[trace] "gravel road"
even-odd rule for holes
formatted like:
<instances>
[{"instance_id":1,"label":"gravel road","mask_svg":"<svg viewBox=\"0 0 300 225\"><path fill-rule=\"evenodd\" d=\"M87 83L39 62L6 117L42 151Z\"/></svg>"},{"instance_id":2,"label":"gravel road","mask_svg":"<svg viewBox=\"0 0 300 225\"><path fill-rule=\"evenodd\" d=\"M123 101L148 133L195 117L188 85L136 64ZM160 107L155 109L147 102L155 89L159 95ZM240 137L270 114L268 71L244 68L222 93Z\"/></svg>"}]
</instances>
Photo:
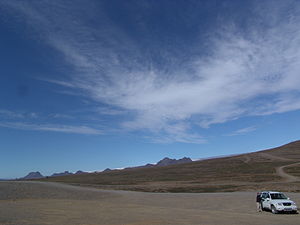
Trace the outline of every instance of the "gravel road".
<instances>
[{"instance_id":1,"label":"gravel road","mask_svg":"<svg viewBox=\"0 0 300 225\"><path fill-rule=\"evenodd\" d=\"M240 224L244 225L255 224L281 225L298 224L300 220L300 214L292 215L286 214L274 215L269 212L264 212L260 213L256 212L255 197L256 193L250 192L220 193L184 193L180 194L168 193L149 193L118 191L107 191L91 188L79 187L55 183L27 182L6 182L0 182L0 224L3 225L169 225L211 225L216 224L229 225ZM300 194L292 193L287 194L300 206Z\"/></svg>"}]
</instances>

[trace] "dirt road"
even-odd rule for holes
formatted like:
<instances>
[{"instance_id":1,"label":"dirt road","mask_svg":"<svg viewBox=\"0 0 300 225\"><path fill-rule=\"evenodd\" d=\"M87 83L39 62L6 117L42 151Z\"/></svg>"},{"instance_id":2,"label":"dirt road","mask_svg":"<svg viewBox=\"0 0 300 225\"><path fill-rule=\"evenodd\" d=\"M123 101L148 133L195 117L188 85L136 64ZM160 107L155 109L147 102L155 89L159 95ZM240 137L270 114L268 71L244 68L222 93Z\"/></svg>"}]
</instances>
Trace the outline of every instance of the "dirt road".
<instances>
[{"instance_id":1,"label":"dirt road","mask_svg":"<svg viewBox=\"0 0 300 225\"><path fill-rule=\"evenodd\" d=\"M276 168L276 173L280 176L285 179L286 182L293 182L300 181L300 178L286 173L284 170L284 168L291 167L295 166L300 164L300 161L299 163L295 163L286 165L279 167Z\"/></svg>"},{"instance_id":2,"label":"dirt road","mask_svg":"<svg viewBox=\"0 0 300 225\"><path fill-rule=\"evenodd\" d=\"M54 183L22 182L0 182L0 225L100 225L182 225L207 225L218 224L227 225L241 224L245 225L250 224L287 225L292 224L298 224L300 220L300 215L274 215L268 212L257 213L255 206L255 193L246 192L224 193L177 194L165 193L146 193L119 191L104 191L91 188L84 188ZM288 194L300 206L300 194L292 194Z\"/></svg>"},{"instance_id":3,"label":"dirt road","mask_svg":"<svg viewBox=\"0 0 300 225\"><path fill-rule=\"evenodd\" d=\"M291 167L295 166L300 164L300 162L298 162L296 163L288 164L283 166L277 167L276 170L276 174L281 177L286 181L284 182L295 182L300 181L300 178L289 174L284 171L284 168ZM264 157L268 158L272 160L287 161L293 161L293 159L289 159L272 155L267 153L260 153L261 156Z\"/></svg>"}]
</instances>

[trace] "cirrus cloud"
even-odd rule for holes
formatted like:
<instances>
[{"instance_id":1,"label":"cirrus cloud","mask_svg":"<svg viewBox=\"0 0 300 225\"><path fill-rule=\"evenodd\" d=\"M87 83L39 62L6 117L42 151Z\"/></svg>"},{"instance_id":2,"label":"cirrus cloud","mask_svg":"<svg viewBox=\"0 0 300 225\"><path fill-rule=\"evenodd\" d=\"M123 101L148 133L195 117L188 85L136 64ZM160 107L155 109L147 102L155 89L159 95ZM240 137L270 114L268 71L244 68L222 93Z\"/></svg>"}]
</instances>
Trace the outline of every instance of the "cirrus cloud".
<instances>
[{"instance_id":1,"label":"cirrus cloud","mask_svg":"<svg viewBox=\"0 0 300 225\"><path fill-rule=\"evenodd\" d=\"M152 53L168 59L166 65L161 65L153 61L149 54L145 54L138 43L103 13L100 17L104 22L98 23L96 29L87 22L94 14L86 15L80 4L56 3L49 1L42 1L47 7L41 7L41 3L8 1L3 1L2 5L22 15L32 29L39 33L47 44L57 50L64 58L67 63L72 66L74 71L72 75L60 80L53 80L49 81L68 88L78 90L84 95L101 104L109 105L112 109L104 112L117 116L122 115L119 110L125 111L131 115L123 120L120 125L124 128L130 130L150 130L155 140L160 137L163 142L173 141L198 143L204 140L202 136L192 131L194 126L206 128L218 123L223 123L247 116L267 115L286 112L300 109L300 62L300 17L298 13L300 6L296 3L293 10L289 9L288 16L281 16L288 7L265 5L272 17L262 18L263 10L253 9L257 15L257 20L253 20L247 31L242 29L230 21L217 27L217 31L211 32L208 36L209 50L204 54L194 54L190 56L188 61L181 67L176 66L176 62L183 61L186 53L172 55L162 46L158 46ZM198 48L200 53L203 47L200 43L192 43L192 48ZM173 48L180 52L174 43Z\"/></svg>"},{"instance_id":2,"label":"cirrus cloud","mask_svg":"<svg viewBox=\"0 0 300 225\"><path fill-rule=\"evenodd\" d=\"M14 129L25 130L42 131L59 132L66 133L81 134L94 135L98 135L103 134L103 131L91 127L85 126L75 126L56 124L36 124L32 123L16 122L0 122L0 127L4 127Z\"/></svg>"}]
</instances>

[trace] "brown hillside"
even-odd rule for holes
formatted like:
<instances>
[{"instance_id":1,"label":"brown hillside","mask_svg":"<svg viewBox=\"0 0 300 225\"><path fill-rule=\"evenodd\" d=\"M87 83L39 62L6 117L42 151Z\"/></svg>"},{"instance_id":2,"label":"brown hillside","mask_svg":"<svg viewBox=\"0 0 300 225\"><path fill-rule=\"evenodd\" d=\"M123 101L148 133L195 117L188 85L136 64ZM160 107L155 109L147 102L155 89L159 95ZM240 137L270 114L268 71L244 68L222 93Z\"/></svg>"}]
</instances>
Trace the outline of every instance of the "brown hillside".
<instances>
[{"instance_id":1,"label":"brown hillside","mask_svg":"<svg viewBox=\"0 0 300 225\"><path fill-rule=\"evenodd\" d=\"M300 162L300 141L296 141L285 145L275 148L263 151L262 152L271 154L278 157L281 157L294 160L299 160Z\"/></svg>"},{"instance_id":2,"label":"brown hillside","mask_svg":"<svg viewBox=\"0 0 300 225\"><path fill-rule=\"evenodd\" d=\"M164 167L148 168L141 168L121 170L115 170L101 173L83 174L60 177L53 177L42 180L46 181L50 181L70 183L81 185L94 186L107 189L116 189L146 191L165 192L206 192L269 189L287 191L300 191L300 141L296 141L280 147L272 149L251 153L228 157L218 158L177 165L173 165Z\"/></svg>"}]
</instances>

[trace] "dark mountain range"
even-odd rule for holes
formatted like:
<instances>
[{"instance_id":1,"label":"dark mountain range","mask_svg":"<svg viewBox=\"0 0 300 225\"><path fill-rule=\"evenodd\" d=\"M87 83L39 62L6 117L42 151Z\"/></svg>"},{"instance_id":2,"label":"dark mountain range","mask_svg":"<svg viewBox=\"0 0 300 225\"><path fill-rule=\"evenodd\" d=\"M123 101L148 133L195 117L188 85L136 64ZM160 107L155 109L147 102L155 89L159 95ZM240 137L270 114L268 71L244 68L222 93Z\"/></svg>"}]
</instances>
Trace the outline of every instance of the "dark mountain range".
<instances>
[{"instance_id":1,"label":"dark mountain range","mask_svg":"<svg viewBox=\"0 0 300 225\"><path fill-rule=\"evenodd\" d=\"M88 173L80 170L79 170L74 174L81 174Z\"/></svg>"},{"instance_id":2,"label":"dark mountain range","mask_svg":"<svg viewBox=\"0 0 300 225\"><path fill-rule=\"evenodd\" d=\"M189 158L185 157L181 159L175 160L177 159L171 159L167 157L165 157L165 158L159 161L156 165L157 166L165 166L177 164L188 163L193 161Z\"/></svg>"},{"instance_id":3,"label":"dark mountain range","mask_svg":"<svg viewBox=\"0 0 300 225\"><path fill-rule=\"evenodd\" d=\"M167 157L164 158L157 163L155 164L148 164L141 166L124 168L127 169L144 168L159 167L177 164L187 163L193 161L189 158L185 157L181 159L175 160L177 159L171 159ZM50 176L47 176L47 178L52 177L58 177L62 176L77 175L86 174L89 172L86 172L79 170L75 173L72 173L68 171L66 171L59 173L54 173ZM38 172L31 172L26 176L19 179L39 179L45 177L42 175ZM103 171L103 172L107 172L114 171L113 169L108 168Z\"/></svg>"},{"instance_id":4,"label":"dark mountain range","mask_svg":"<svg viewBox=\"0 0 300 225\"><path fill-rule=\"evenodd\" d=\"M145 165L141 166L133 167L124 168L127 169L131 169L142 168L146 168L159 167L172 165L185 163L194 162L189 158L185 157L181 159L175 160L177 159L171 159L167 157L165 157L165 158L161 160L155 164L149 164L149 163Z\"/></svg>"},{"instance_id":5,"label":"dark mountain range","mask_svg":"<svg viewBox=\"0 0 300 225\"><path fill-rule=\"evenodd\" d=\"M66 172L59 173L55 173L50 176L52 177L65 176L69 175L73 175L73 173L68 172L70 171L64 171Z\"/></svg>"},{"instance_id":6,"label":"dark mountain range","mask_svg":"<svg viewBox=\"0 0 300 225\"><path fill-rule=\"evenodd\" d=\"M30 172L29 174L22 178L19 179L22 179L28 180L31 179L39 179L44 177L41 173L37 171L38 172Z\"/></svg>"},{"instance_id":7,"label":"dark mountain range","mask_svg":"<svg viewBox=\"0 0 300 225\"><path fill-rule=\"evenodd\" d=\"M80 170L79 170L75 173L74 174L68 171L63 172L59 173L54 173L50 176L47 176L47 178L52 177L56 177L72 175L77 174L75 175L84 174L88 173ZM27 175L24 177L18 179L24 180L23 179L29 180L32 179L38 179L46 177L44 176L39 172L38 171L36 172L31 172Z\"/></svg>"}]
</instances>

